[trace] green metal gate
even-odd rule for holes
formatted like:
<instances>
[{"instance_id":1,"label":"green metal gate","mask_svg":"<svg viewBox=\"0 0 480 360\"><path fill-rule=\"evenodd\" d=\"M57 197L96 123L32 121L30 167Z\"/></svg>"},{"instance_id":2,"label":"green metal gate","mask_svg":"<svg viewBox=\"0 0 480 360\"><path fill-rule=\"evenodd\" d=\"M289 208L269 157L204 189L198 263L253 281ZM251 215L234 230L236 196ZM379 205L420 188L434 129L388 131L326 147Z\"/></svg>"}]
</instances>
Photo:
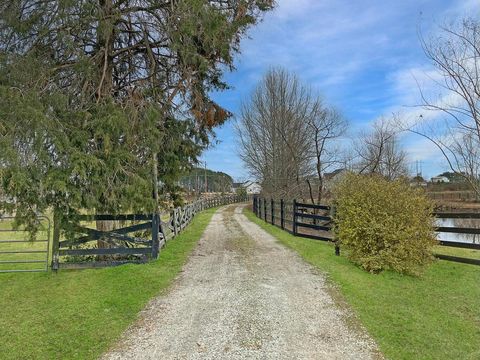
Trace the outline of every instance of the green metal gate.
<instances>
[{"instance_id":1,"label":"green metal gate","mask_svg":"<svg viewBox=\"0 0 480 360\"><path fill-rule=\"evenodd\" d=\"M23 228L14 228L14 217L0 217L0 273L27 272L43 272L48 271L50 246L50 219L40 216L36 218L40 224L40 228L35 239L31 240L27 231Z\"/></svg>"}]
</instances>

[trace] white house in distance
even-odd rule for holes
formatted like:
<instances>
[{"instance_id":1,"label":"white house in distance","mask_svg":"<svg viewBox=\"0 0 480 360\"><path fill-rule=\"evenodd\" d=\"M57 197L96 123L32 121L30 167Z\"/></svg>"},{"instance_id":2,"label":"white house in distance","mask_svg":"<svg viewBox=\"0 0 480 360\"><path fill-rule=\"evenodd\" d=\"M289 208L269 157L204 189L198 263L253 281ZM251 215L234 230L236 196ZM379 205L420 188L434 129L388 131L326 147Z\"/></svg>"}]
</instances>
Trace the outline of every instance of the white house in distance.
<instances>
[{"instance_id":1,"label":"white house in distance","mask_svg":"<svg viewBox=\"0 0 480 360\"><path fill-rule=\"evenodd\" d=\"M449 183L450 181L447 177L443 176L435 176L431 178L431 182L434 183Z\"/></svg>"},{"instance_id":2,"label":"white house in distance","mask_svg":"<svg viewBox=\"0 0 480 360\"><path fill-rule=\"evenodd\" d=\"M246 191L248 195L255 194L259 194L261 191L261 186L258 182L249 180L242 183L233 183L232 191L235 192L239 188L245 188Z\"/></svg>"}]
</instances>

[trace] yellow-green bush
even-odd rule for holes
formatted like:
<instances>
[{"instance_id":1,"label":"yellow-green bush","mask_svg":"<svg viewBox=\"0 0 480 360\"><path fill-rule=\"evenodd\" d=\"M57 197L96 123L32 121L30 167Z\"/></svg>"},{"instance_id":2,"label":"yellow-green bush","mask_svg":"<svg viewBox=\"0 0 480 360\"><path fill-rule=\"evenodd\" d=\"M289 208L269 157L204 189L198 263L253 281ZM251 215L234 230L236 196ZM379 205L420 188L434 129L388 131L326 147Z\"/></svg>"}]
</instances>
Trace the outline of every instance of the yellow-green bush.
<instances>
[{"instance_id":1,"label":"yellow-green bush","mask_svg":"<svg viewBox=\"0 0 480 360\"><path fill-rule=\"evenodd\" d=\"M349 174L334 188L336 205L335 228L337 238L351 260L370 272L378 272L389 269L403 273L418 274L422 268L433 260L432 248L436 243L432 213L432 204L420 191L401 181L389 181L379 176Z\"/></svg>"}]
</instances>

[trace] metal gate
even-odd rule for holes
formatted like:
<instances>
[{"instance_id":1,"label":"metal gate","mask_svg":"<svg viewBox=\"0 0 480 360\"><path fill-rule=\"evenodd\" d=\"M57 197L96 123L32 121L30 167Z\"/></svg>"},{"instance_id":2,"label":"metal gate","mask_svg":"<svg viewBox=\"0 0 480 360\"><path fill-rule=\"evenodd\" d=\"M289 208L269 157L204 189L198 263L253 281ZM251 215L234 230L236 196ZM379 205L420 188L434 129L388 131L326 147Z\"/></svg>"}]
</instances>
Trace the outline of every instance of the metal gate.
<instances>
[{"instance_id":1,"label":"metal gate","mask_svg":"<svg viewBox=\"0 0 480 360\"><path fill-rule=\"evenodd\" d=\"M27 231L22 228L14 228L14 217L0 217L0 273L27 272L44 272L48 270L50 243L50 220L46 217L40 216L36 218L40 224L40 228L35 239L31 240Z\"/></svg>"}]
</instances>

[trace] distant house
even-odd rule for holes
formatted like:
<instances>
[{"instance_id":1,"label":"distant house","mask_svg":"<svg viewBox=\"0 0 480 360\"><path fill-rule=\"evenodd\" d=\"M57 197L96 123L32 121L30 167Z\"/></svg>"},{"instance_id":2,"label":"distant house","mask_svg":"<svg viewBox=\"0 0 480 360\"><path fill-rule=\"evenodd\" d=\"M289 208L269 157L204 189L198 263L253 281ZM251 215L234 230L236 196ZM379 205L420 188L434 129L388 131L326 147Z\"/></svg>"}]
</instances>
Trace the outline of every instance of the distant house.
<instances>
[{"instance_id":1,"label":"distant house","mask_svg":"<svg viewBox=\"0 0 480 360\"><path fill-rule=\"evenodd\" d=\"M449 181L451 183L464 183L466 178L466 173L464 172L448 172L448 171L438 175L438 177L446 177Z\"/></svg>"},{"instance_id":2,"label":"distant house","mask_svg":"<svg viewBox=\"0 0 480 360\"><path fill-rule=\"evenodd\" d=\"M260 193L262 189L260 184L258 182L252 181L248 181L243 184L243 186L246 188L247 194L258 194Z\"/></svg>"},{"instance_id":3,"label":"distant house","mask_svg":"<svg viewBox=\"0 0 480 360\"><path fill-rule=\"evenodd\" d=\"M445 176L435 176L431 178L431 182L434 183L448 183L451 181Z\"/></svg>"},{"instance_id":4,"label":"distant house","mask_svg":"<svg viewBox=\"0 0 480 360\"><path fill-rule=\"evenodd\" d=\"M423 177L419 175L416 176L410 179L410 186L415 187L427 187L427 181L425 181Z\"/></svg>"},{"instance_id":5,"label":"distant house","mask_svg":"<svg viewBox=\"0 0 480 360\"><path fill-rule=\"evenodd\" d=\"M344 168L340 168L328 173L324 173L324 186L326 190L331 190L335 184L343 178L343 177L350 171Z\"/></svg>"},{"instance_id":6,"label":"distant house","mask_svg":"<svg viewBox=\"0 0 480 360\"><path fill-rule=\"evenodd\" d=\"M233 183L232 188L232 192L237 192L238 189L243 188L244 188L247 194L259 194L261 191L261 186L258 182L254 181L246 181L242 183Z\"/></svg>"}]
</instances>

